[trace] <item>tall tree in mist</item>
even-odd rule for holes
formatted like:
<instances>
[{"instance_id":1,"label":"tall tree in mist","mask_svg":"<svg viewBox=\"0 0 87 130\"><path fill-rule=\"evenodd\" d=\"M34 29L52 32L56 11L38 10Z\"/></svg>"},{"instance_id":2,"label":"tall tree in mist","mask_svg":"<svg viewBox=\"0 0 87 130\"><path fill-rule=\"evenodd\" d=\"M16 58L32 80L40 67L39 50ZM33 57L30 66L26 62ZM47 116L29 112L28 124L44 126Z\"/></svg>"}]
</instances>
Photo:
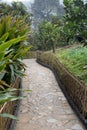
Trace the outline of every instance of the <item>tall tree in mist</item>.
<instances>
[{"instance_id":1,"label":"tall tree in mist","mask_svg":"<svg viewBox=\"0 0 87 130\"><path fill-rule=\"evenodd\" d=\"M53 15L54 15L60 18L64 13L64 10L62 4L61 6L59 0L35 0L33 4L32 3L32 7L31 7L34 19L34 26L36 27L38 24L39 23L43 20L45 20L50 21Z\"/></svg>"}]
</instances>

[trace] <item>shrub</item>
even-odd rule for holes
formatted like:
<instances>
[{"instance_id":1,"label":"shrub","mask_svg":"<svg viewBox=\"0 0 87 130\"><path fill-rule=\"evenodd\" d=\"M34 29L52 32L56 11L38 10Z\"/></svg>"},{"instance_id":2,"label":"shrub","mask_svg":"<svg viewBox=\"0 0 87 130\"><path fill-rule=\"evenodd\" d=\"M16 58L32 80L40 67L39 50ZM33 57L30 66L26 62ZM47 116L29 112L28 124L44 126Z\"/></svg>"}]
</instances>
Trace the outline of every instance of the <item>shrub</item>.
<instances>
[{"instance_id":1,"label":"shrub","mask_svg":"<svg viewBox=\"0 0 87 130\"><path fill-rule=\"evenodd\" d=\"M2 67L4 69L3 80L4 80L9 84L13 81L14 81L16 77L20 77L24 75L23 74L21 71L22 69L23 71L24 65L21 60L24 55L25 55L28 50L29 50L30 46L27 46L25 43L28 36L28 31L29 33L28 27L30 27L26 24L25 24L23 19L16 19L10 16L6 16L8 17L3 17L0 21L0 28L1 26L0 35L0 44L1 50L0 52L4 51L3 52L2 54L3 58L1 58L2 62L2 65L1 63L0 68Z\"/></svg>"},{"instance_id":2,"label":"shrub","mask_svg":"<svg viewBox=\"0 0 87 130\"><path fill-rule=\"evenodd\" d=\"M31 47L31 46L25 44L28 37L29 31L30 31L29 28L30 28L29 25L25 24L24 19L14 18L10 16L5 16L0 19L0 104L2 104L9 101L13 101L21 98L23 97L16 97L15 94L16 89L11 88L10 84L11 85L14 82L17 77L22 78L20 77L24 76L23 70L25 70L25 66L23 62L22 61L23 56L24 56ZM14 118L13 116L9 115L1 115L3 116L7 116L13 118Z\"/></svg>"}]
</instances>

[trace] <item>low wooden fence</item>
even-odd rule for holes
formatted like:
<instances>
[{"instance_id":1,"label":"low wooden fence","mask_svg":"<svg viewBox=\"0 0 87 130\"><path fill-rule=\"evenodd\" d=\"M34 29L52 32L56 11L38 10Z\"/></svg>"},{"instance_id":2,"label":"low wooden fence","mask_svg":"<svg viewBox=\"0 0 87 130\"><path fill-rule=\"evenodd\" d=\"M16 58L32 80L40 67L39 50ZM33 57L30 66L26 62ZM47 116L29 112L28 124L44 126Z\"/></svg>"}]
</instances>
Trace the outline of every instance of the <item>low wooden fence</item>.
<instances>
[{"instance_id":1,"label":"low wooden fence","mask_svg":"<svg viewBox=\"0 0 87 130\"><path fill-rule=\"evenodd\" d=\"M82 119L83 123L84 121L86 125L87 123L87 85L86 85L74 76L67 70L63 64L61 64L59 60L51 53L46 53L38 52L37 55L37 61L40 63L48 66L55 71L56 75L56 77L57 75L60 82L61 82L65 91L68 96L72 101L73 103L71 104L75 105L76 111L78 111L79 114L81 119Z\"/></svg>"},{"instance_id":2,"label":"low wooden fence","mask_svg":"<svg viewBox=\"0 0 87 130\"><path fill-rule=\"evenodd\" d=\"M29 51L24 58L25 59L30 59L38 57L37 56L37 51Z\"/></svg>"}]
</instances>

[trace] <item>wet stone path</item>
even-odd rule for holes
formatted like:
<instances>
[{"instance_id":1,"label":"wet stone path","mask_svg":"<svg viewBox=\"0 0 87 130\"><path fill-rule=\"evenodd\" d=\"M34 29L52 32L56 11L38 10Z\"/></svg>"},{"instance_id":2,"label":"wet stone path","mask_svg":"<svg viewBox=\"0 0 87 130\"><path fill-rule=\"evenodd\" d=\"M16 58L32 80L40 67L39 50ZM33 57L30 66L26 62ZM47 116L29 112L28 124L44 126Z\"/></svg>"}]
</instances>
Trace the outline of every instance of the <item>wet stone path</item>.
<instances>
[{"instance_id":1,"label":"wet stone path","mask_svg":"<svg viewBox=\"0 0 87 130\"><path fill-rule=\"evenodd\" d=\"M85 130L81 123L74 113L60 89L53 74L51 70L40 65L33 59L29 59L31 60L24 60L24 62L27 66L26 73L27 76L23 79L22 84L22 88L25 89L29 89L33 91L31 92L23 92L22 95L27 96L26 98L21 101L19 105L18 116L19 121L16 121L15 125L14 130Z\"/></svg>"}]
</instances>

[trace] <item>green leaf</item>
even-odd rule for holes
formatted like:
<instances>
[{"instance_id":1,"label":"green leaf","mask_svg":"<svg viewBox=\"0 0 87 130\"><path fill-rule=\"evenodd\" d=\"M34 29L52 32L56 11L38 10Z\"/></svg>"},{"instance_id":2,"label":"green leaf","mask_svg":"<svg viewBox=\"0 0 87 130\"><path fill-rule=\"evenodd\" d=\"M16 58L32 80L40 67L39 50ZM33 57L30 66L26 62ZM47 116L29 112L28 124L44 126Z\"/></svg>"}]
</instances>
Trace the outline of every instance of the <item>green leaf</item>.
<instances>
[{"instance_id":1,"label":"green leaf","mask_svg":"<svg viewBox=\"0 0 87 130\"><path fill-rule=\"evenodd\" d=\"M0 62L4 57L5 53L2 51L0 51Z\"/></svg>"},{"instance_id":2,"label":"green leaf","mask_svg":"<svg viewBox=\"0 0 87 130\"><path fill-rule=\"evenodd\" d=\"M28 51L29 50L30 50L32 46L28 46L23 49L22 47L22 49L20 48L17 53L13 58L14 60L15 58L18 59L16 58L21 56L22 58Z\"/></svg>"},{"instance_id":3,"label":"green leaf","mask_svg":"<svg viewBox=\"0 0 87 130\"><path fill-rule=\"evenodd\" d=\"M0 72L5 70L6 65L5 62L1 62L3 63L0 63Z\"/></svg>"},{"instance_id":4,"label":"green leaf","mask_svg":"<svg viewBox=\"0 0 87 130\"><path fill-rule=\"evenodd\" d=\"M6 55L12 52L13 51L15 50L13 49L11 49L7 51L6 50L5 55Z\"/></svg>"},{"instance_id":5,"label":"green leaf","mask_svg":"<svg viewBox=\"0 0 87 130\"><path fill-rule=\"evenodd\" d=\"M11 101L20 100L26 98L26 96L18 96L20 97L15 97L11 99Z\"/></svg>"},{"instance_id":6,"label":"green leaf","mask_svg":"<svg viewBox=\"0 0 87 130\"><path fill-rule=\"evenodd\" d=\"M14 70L14 65L10 64L9 66L11 71L11 80L14 80L15 79Z\"/></svg>"},{"instance_id":7,"label":"green leaf","mask_svg":"<svg viewBox=\"0 0 87 130\"><path fill-rule=\"evenodd\" d=\"M16 120L18 120L16 116L6 113L2 113L4 114L0 114L0 116L6 118L6 117L9 118Z\"/></svg>"},{"instance_id":8,"label":"green leaf","mask_svg":"<svg viewBox=\"0 0 87 130\"><path fill-rule=\"evenodd\" d=\"M0 72L0 80L2 80L6 72L4 71L2 72Z\"/></svg>"},{"instance_id":9,"label":"green leaf","mask_svg":"<svg viewBox=\"0 0 87 130\"><path fill-rule=\"evenodd\" d=\"M5 33L0 39L0 42L5 42L9 35L9 33Z\"/></svg>"},{"instance_id":10,"label":"green leaf","mask_svg":"<svg viewBox=\"0 0 87 130\"><path fill-rule=\"evenodd\" d=\"M15 38L6 42L4 42L4 43L0 45L0 49L1 51L5 51L13 45L17 44L18 42L23 41L26 39L26 36L22 36L22 37Z\"/></svg>"},{"instance_id":11,"label":"green leaf","mask_svg":"<svg viewBox=\"0 0 87 130\"><path fill-rule=\"evenodd\" d=\"M11 101L12 98L13 100L14 96L13 97L11 91L10 93L0 94L0 104L2 104L6 102Z\"/></svg>"}]
</instances>

